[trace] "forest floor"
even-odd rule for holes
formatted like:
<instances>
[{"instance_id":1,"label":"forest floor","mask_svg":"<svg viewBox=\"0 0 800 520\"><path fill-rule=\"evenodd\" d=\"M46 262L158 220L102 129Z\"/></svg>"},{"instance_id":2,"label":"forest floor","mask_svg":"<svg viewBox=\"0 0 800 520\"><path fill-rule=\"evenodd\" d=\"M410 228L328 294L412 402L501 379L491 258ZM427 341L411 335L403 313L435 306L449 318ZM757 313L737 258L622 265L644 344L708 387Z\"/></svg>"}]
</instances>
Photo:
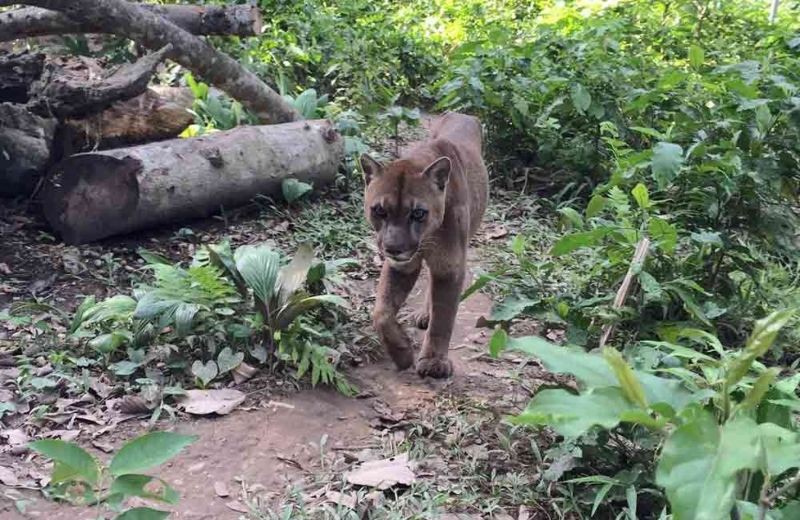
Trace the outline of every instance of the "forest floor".
<instances>
[{"instance_id":1,"label":"forest floor","mask_svg":"<svg viewBox=\"0 0 800 520\"><path fill-rule=\"evenodd\" d=\"M489 357L486 344L492 331L475 327L479 317L489 314L491 298L479 292L462 303L450 348L456 371L451 379L440 381L420 379L413 370L398 372L377 346L368 319L379 266L363 227L330 216L338 214L360 219L358 204L342 193L314 200L303 209L265 212L260 204L185 227L169 228L75 248L63 245L47 233L44 223L22 205L0 209L0 310L14 302L35 300L33 325L0 320L0 401L14 398L11 390L20 374L13 361L20 348L17 339L26 338L25 355L40 358L41 371L49 369L44 349L31 334L45 323L63 334L65 319L87 294L105 297L131 285L141 270L136 250L142 246L176 260L187 260L197 245L228 239L237 244L270 240L282 248L311 234L330 241L329 254L359 257L360 268L347 273L346 295L351 302L352 337L343 338L353 346L343 371L360 393L348 398L331 389L309 387L285 373L263 373L239 387L249 395L246 401L229 415L203 419L181 414L175 419L161 418L155 428L197 435L199 440L155 472L179 492L181 501L171 509L173 518L199 519L256 518L383 518L551 518L555 505L543 500L548 490L536 489L542 472L542 450L552 441L545 436L534 437L502 421L507 414L521 411L541 384L564 384L530 358ZM97 517L97 511L50 501L40 492L50 472L43 460L25 449L27 440L49 437L75 441L102 460L128 440L147 431L149 414L121 414L111 406L119 402L118 394L109 392L104 399L53 398L44 414L38 407L6 418L0 438L0 518L44 518L77 520ZM346 474L366 462L394 458L388 472L412 472L413 483L383 490L348 483ZM483 252L508 239L511 225L490 208L485 227L472 243L470 272L482 269ZM113 387L115 382L93 372L87 382L92 389ZM421 305L424 274L408 301L409 306ZM515 332L536 333L536 323L520 323Z\"/></svg>"}]
</instances>

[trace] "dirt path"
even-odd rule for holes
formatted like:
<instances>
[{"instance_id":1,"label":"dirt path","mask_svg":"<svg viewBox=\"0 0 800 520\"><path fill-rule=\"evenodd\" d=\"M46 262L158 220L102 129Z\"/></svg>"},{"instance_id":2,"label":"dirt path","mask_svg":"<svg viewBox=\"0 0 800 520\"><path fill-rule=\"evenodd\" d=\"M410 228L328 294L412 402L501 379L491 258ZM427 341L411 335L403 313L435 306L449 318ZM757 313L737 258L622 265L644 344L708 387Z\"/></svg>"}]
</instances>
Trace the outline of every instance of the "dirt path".
<instances>
[{"instance_id":1,"label":"dirt path","mask_svg":"<svg viewBox=\"0 0 800 520\"><path fill-rule=\"evenodd\" d=\"M511 395L508 377L510 365L485 358L487 331L474 328L477 318L489 310L490 302L486 296L477 293L461 305L451 346L456 375L448 381L421 380L412 370L398 373L387 358L353 369L348 375L361 391L360 398L348 398L329 390L320 389L301 391L259 409L241 410L220 418L178 421L174 426L174 431L199 435L199 440L171 462L159 469L157 474L176 488L182 498L172 517L186 519L239 519L246 510L241 502L242 494L257 493L279 495L290 483L320 471L325 452L352 454L371 449L379 451L388 431L382 427L382 421L398 422L433 407L445 396L469 396L501 409L523 404L530 395ZM2 519L43 518L76 520L94 518L92 511L57 505L47 501L34 491L21 494L5 493L0 510ZM411 306L422 302L422 283L418 283L410 299ZM11 501L13 497L29 500L21 514ZM121 434L112 443L116 448L126 440ZM215 488L229 493L224 497L219 496ZM137 431L133 427L125 436L133 436Z\"/></svg>"}]
</instances>

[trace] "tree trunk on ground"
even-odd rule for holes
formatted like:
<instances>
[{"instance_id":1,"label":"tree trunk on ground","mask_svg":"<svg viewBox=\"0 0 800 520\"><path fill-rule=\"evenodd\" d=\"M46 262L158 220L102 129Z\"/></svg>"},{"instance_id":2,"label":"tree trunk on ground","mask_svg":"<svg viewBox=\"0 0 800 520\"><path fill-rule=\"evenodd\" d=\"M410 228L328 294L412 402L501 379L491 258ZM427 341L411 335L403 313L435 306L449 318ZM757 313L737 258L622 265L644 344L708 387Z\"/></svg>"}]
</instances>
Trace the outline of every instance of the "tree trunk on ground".
<instances>
[{"instance_id":1,"label":"tree trunk on ground","mask_svg":"<svg viewBox=\"0 0 800 520\"><path fill-rule=\"evenodd\" d=\"M103 149L152 142L176 137L192 123L195 118L189 111L195 99L189 88L154 86L135 98L115 103L105 111L87 118L75 119L68 119L62 122L62 130L59 144L62 156L94 149Z\"/></svg>"},{"instance_id":2,"label":"tree trunk on ground","mask_svg":"<svg viewBox=\"0 0 800 520\"><path fill-rule=\"evenodd\" d=\"M259 9L248 5L220 6L169 5L140 5L144 8L159 14L190 33L198 35L230 35L246 37L260 34L263 22ZM0 41L9 41L21 38L63 34L83 33L95 33L99 34L114 32L114 24L93 24L87 21L83 22L74 21L61 13L35 7L18 9L0 13Z\"/></svg>"},{"instance_id":3,"label":"tree trunk on ground","mask_svg":"<svg viewBox=\"0 0 800 520\"><path fill-rule=\"evenodd\" d=\"M41 115L55 115L60 118L92 114L106 109L114 102L138 96L146 90L151 78L159 64L172 47L168 45L162 49L146 56L132 64L124 65L105 79L94 79L83 69L72 75L69 68L62 68L55 64L49 62L40 80L31 87L31 109Z\"/></svg>"},{"instance_id":4,"label":"tree trunk on ground","mask_svg":"<svg viewBox=\"0 0 800 520\"><path fill-rule=\"evenodd\" d=\"M31 193L50 162L52 145L57 122L53 119L43 118L29 112L24 105L8 103L0 103L0 195L12 196Z\"/></svg>"},{"instance_id":5,"label":"tree trunk on ground","mask_svg":"<svg viewBox=\"0 0 800 520\"><path fill-rule=\"evenodd\" d=\"M74 244L92 241L115 235L193 218L205 217L224 207L228 208L244 204L258 194L278 195L284 178L296 178L319 186L332 182L344 153L343 140L329 122L317 120L266 126L245 126L192 139L179 139L133 147L75 155L54 166L42 189L45 217L66 243Z\"/></svg>"},{"instance_id":6,"label":"tree trunk on ground","mask_svg":"<svg viewBox=\"0 0 800 520\"><path fill-rule=\"evenodd\" d=\"M0 53L0 102L27 103L29 96L28 92L32 83L39 79L43 71L45 60L45 54L23 52L10 54Z\"/></svg>"},{"instance_id":7,"label":"tree trunk on ground","mask_svg":"<svg viewBox=\"0 0 800 520\"><path fill-rule=\"evenodd\" d=\"M124 36L152 49L159 49L168 44L174 45L169 57L193 72L202 79L224 91L239 101L265 123L300 120L299 114L285 99L266 85L253 73L243 67L230 57L218 51L201 39L192 35L158 15L122 0L71 0L67 2L60 0L0 0L0 7L21 3L58 11L77 21L114 27L115 34Z\"/></svg>"}]
</instances>

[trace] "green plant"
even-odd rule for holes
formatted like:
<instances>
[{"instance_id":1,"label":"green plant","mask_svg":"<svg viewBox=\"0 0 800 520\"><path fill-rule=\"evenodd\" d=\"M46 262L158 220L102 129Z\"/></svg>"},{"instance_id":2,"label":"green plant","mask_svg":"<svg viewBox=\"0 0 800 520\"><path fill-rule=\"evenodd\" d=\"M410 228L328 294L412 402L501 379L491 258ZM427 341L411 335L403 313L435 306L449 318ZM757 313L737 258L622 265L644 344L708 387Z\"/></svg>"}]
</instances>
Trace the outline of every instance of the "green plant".
<instances>
[{"instance_id":1,"label":"green plant","mask_svg":"<svg viewBox=\"0 0 800 520\"><path fill-rule=\"evenodd\" d=\"M260 363L265 363L271 354L298 367L297 377L303 377L310 368L313 383L333 384L344 391L350 388L335 367L339 355L327 345L334 343L333 338L324 338L318 320L310 315L325 305L344 307L346 302L337 295L316 293L324 288L327 276L334 275L338 263L315 262L313 251L308 245L301 246L292 261L284 266L282 254L265 245L243 246L233 251L228 242L201 247L188 267L173 264L164 258L144 250L139 252L154 277L152 283L138 286L132 296L118 295L99 302L92 297L86 299L76 312L70 327L71 336L102 355L105 363L119 376L130 376L153 362L165 362L170 370L178 374L187 367L197 385L203 387L236 369L248 355ZM294 323L303 316L302 323Z\"/></svg>"},{"instance_id":2,"label":"green plant","mask_svg":"<svg viewBox=\"0 0 800 520\"><path fill-rule=\"evenodd\" d=\"M661 353L656 363L646 369L634 369L617 350L608 347L600 354L591 354L569 347L560 347L537 337L511 338L500 328L489 343L493 355L511 349L539 358L550 371L572 375L578 382L578 392L561 389L540 390L525 411L511 419L516 424L549 426L566 438L579 439L595 428L631 435L633 431L646 432L647 446L662 447L655 457L655 472L642 477L646 486L648 479L664 489L672 515L676 520L694 518L726 519L734 508L742 518L749 514L774 515L795 510L799 506L785 495L800 480L789 470L800 467L800 437L790 413L800 405L796 390L800 377L778 379L779 370L766 368L757 361L770 349L779 332L792 318L792 311L776 312L757 322L742 352L728 352L714 336L700 333L700 338L709 344L716 355L708 355L683 345L664 342L647 344ZM697 338L697 332L683 331L682 335Z\"/></svg>"},{"instance_id":3,"label":"green plant","mask_svg":"<svg viewBox=\"0 0 800 520\"><path fill-rule=\"evenodd\" d=\"M135 497L175 505L179 499L177 492L161 479L143 473L171 459L186 447L195 441L196 437L167 432L151 432L127 442L114 455L108 465L103 464L76 444L59 440L42 440L31 443L29 448L53 461L54 465L48 491L54 497L97 507L105 506L115 513L118 520L130 520L134 519L153 520L166 518L170 513L148 507L125 508L125 502L130 498Z\"/></svg>"},{"instance_id":4,"label":"green plant","mask_svg":"<svg viewBox=\"0 0 800 520\"><path fill-rule=\"evenodd\" d=\"M191 112L195 118L195 123L187 128L181 135L185 137L193 137L220 130L227 130L243 124L254 124L256 121L254 117L246 111L238 101L233 100L212 91L206 83L196 81L191 72L186 72L183 79L192 92L195 98Z\"/></svg>"},{"instance_id":5,"label":"green plant","mask_svg":"<svg viewBox=\"0 0 800 520\"><path fill-rule=\"evenodd\" d=\"M411 126L419 125L420 115L419 109L410 109L396 105L392 105L378 116L378 119L387 121L390 125L393 132L392 137L395 143L395 156L399 156L399 129L401 123L405 123Z\"/></svg>"}]
</instances>

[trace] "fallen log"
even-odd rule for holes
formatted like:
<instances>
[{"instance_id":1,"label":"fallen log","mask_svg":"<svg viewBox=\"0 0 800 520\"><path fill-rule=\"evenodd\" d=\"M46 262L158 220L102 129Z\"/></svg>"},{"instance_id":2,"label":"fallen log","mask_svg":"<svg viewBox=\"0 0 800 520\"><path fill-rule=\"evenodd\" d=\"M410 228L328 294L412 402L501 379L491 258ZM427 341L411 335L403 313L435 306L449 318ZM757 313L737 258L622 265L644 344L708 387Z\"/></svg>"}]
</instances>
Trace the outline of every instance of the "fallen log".
<instances>
[{"instance_id":1,"label":"fallen log","mask_svg":"<svg viewBox=\"0 0 800 520\"><path fill-rule=\"evenodd\" d=\"M201 78L225 92L251 110L260 121L267 123L275 123L299 120L300 116L293 106L251 72L227 55L218 51L201 39L191 34L159 15L123 0L71 0L67 2L60 0L0 0L0 7L20 4L31 5L61 12L70 18L80 22L113 27L114 33L129 38L151 49L159 49L169 44L174 46L168 57L184 66Z\"/></svg>"},{"instance_id":2,"label":"fallen log","mask_svg":"<svg viewBox=\"0 0 800 520\"><path fill-rule=\"evenodd\" d=\"M32 83L39 79L42 73L45 61L45 55L40 53L21 52L23 53L0 53L0 102L27 103L29 96L29 89Z\"/></svg>"},{"instance_id":3,"label":"fallen log","mask_svg":"<svg viewBox=\"0 0 800 520\"><path fill-rule=\"evenodd\" d=\"M32 193L43 172L49 165L53 140L57 123L54 119L40 117L28 111L24 105L8 103L0 103L0 196L13 196Z\"/></svg>"},{"instance_id":4,"label":"fallen log","mask_svg":"<svg viewBox=\"0 0 800 520\"><path fill-rule=\"evenodd\" d=\"M48 63L40 79L30 87L30 104L32 110L42 115L54 115L60 118L89 115L106 109L114 102L131 98L142 94L146 89L157 67L172 48L168 45L157 52L152 53L131 64L124 65L106 78L87 77L83 69L72 75L69 68L63 68L54 63Z\"/></svg>"},{"instance_id":5,"label":"fallen log","mask_svg":"<svg viewBox=\"0 0 800 520\"><path fill-rule=\"evenodd\" d=\"M53 167L41 191L45 218L66 243L77 244L173 222L208 216L222 208L242 205L258 194L280 195L283 178L294 178L320 186L332 182L344 153L343 140L328 121L318 120L267 126L245 126L196 138L170 140L133 147L73 155Z\"/></svg>"},{"instance_id":6,"label":"fallen log","mask_svg":"<svg viewBox=\"0 0 800 520\"><path fill-rule=\"evenodd\" d=\"M104 111L86 118L72 118L62 121L59 144L62 157L89 150L101 150L168 139L176 137L193 122L194 117L189 111L194 101L194 96L189 88L158 86L152 86L142 94L134 98L116 103Z\"/></svg>"},{"instance_id":7,"label":"fallen log","mask_svg":"<svg viewBox=\"0 0 800 520\"><path fill-rule=\"evenodd\" d=\"M188 32L198 35L228 35L246 37L261 34L263 21L258 7L248 5L220 6L172 5L156 5L142 4L141 7L161 15ZM78 22L60 13L36 7L28 7L0 13L0 41L10 41L23 38L77 33L104 34L114 32L115 26L107 24L94 24L88 21Z\"/></svg>"}]
</instances>

